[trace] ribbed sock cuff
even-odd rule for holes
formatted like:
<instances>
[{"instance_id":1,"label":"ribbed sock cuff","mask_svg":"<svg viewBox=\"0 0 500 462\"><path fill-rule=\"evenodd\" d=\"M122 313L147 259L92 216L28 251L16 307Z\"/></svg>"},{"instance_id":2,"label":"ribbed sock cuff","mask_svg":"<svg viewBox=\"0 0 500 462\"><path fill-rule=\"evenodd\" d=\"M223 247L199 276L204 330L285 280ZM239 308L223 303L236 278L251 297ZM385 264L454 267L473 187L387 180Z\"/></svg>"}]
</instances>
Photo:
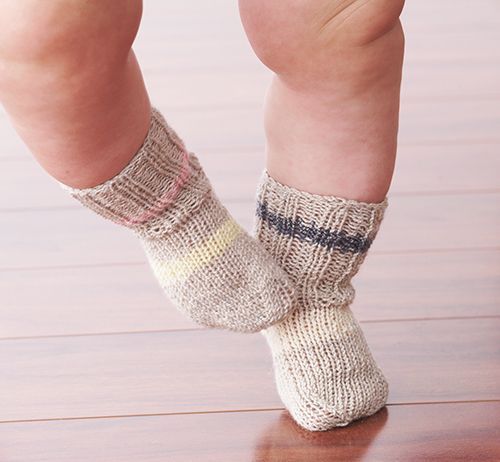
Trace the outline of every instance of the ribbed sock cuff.
<instances>
[{"instance_id":1,"label":"ribbed sock cuff","mask_svg":"<svg viewBox=\"0 0 500 462\"><path fill-rule=\"evenodd\" d=\"M84 189L77 189L62 185L76 199L99 214L117 223L140 232L162 234L167 232L178 224L200 207L211 189L210 184L193 153L188 153L182 141L157 110L152 108L150 128L143 144L128 165L116 176L97 186Z\"/></svg>"},{"instance_id":2,"label":"ribbed sock cuff","mask_svg":"<svg viewBox=\"0 0 500 462\"><path fill-rule=\"evenodd\" d=\"M305 290L318 292L313 296L311 292L308 299L301 302L306 304L313 303L325 305L350 303L355 295L349 281L357 272L377 234L388 203L387 199L379 203L367 203L331 196L322 196L300 191L280 183L264 172L260 186L257 202L255 233L258 239L297 285Z\"/></svg>"},{"instance_id":3,"label":"ribbed sock cuff","mask_svg":"<svg viewBox=\"0 0 500 462\"><path fill-rule=\"evenodd\" d=\"M280 183L264 172L259 190L256 214L260 221L279 235L302 242L316 245L331 250L337 250L341 252L367 252L378 230L388 204L387 198L379 203L368 203L331 196L322 196L300 191Z\"/></svg>"}]
</instances>

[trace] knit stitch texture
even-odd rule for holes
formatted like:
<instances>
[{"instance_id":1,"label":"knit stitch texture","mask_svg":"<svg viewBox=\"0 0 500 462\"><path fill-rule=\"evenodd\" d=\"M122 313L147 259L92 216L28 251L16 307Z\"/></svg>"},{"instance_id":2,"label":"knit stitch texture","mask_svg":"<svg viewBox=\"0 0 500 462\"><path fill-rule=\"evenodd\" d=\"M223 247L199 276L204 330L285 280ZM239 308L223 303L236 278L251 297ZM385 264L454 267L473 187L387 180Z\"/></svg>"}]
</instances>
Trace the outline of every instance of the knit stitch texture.
<instances>
[{"instance_id":1,"label":"knit stitch texture","mask_svg":"<svg viewBox=\"0 0 500 462\"><path fill-rule=\"evenodd\" d=\"M142 146L128 165L116 176L100 185L86 189L65 188L79 201L105 218L132 229L140 239L155 275L168 296L193 320L203 325L245 332L255 332L276 323L287 315L293 306L293 287L285 272L277 265L261 245L247 234L234 220L217 198L195 155L187 151L183 143L157 110L153 109L150 129Z\"/></svg>"},{"instance_id":2,"label":"knit stitch texture","mask_svg":"<svg viewBox=\"0 0 500 462\"><path fill-rule=\"evenodd\" d=\"M294 282L298 293L298 308L285 320L263 331L272 352L278 391L283 402L298 424L311 431L323 431L338 426L344 426L357 419L373 414L386 404L388 384L369 351L364 335L350 308L355 293L351 283L376 235L387 205L387 199L378 204L369 204L335 197L319 196L299 191L281 184L265 173L258 193L256 235Z\"/></svg>"}]
</instances>

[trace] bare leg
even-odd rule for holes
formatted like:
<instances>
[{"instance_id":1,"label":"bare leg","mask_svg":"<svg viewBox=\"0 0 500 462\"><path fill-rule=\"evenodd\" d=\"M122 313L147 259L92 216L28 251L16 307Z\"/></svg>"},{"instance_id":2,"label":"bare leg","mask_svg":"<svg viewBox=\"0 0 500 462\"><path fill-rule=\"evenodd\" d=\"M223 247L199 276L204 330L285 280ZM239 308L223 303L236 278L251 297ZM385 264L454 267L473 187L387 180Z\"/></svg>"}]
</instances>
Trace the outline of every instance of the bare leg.
<instances>
[{"instance_id":1,"label":"bare leg","mask_svg":"<svg viewBox=\"0 0 500 462\"><path fill-rule=\"evenodd\" d=\"M149 127L150 105L139 67L131 47L139 25L142 9L142 0L125 0L118 2L111 0L54 0L48 3L35 0L0 0L0 98L20 135L43 168L56 179L73 187L88 187L98 184L120 172L141 145Z\"/></svg>"},{"instance_id":2,"label":"bare leg","mask_svg":"<svg viewBox=\"0 0 500 462\"><path fill-rule=\"evenodd\" d=\"M281 323L266 329L264 333L272 352L278 391L283 402L298 424L312 431L327 430L376 413L386 404L389 384L371 354L361 329L350 308L355 292L351 283L377 234L387 203L385 199L392 178L396 149L400 84L403 53L403 37L399 16L404 0L294 0L290 1L240 0L242 19L256 53L276 74L268 95L265 123L267 136L268 174L263 176L257 199L256 235L295 283L298 295L297 310Z\"/></svg>"},{"instance_id":3,"label":"bare leg","mask_svg":"<svg viewBox=\"0 0 500 462\"><path fill-rule=\"evenodd\" d=\"M152 110L137 62L131 48L141 18L142 4L140 0L55 0L48 2L36 0L0 0L0 97L21 136L45 170L66 186L73 196L95 212L136 232L159 282L169 297L193 320L203 325L247 332L257 331L282 319L293 307L293 288L287 276L258 243L239 226L215 196L195 155L187 151L182 141L157 110Z\"/></svg>"},{"instance_id":4,"label":"bare leg","mask_svg":"<svg viewBox=\"0 0 500 462\"><path fill-rule=\"evenodd\" d=\"M239 0L243 25L258 56L276 75L268 94L265 124L267 136L268 170L276 180L301 190L323 195L332 195L364 201L381 201L388 191L394 167L398 121L400 87L404 40L399 16L405 0L295 0L291 2L255 0Z\"/></svg>"}]
</instances>

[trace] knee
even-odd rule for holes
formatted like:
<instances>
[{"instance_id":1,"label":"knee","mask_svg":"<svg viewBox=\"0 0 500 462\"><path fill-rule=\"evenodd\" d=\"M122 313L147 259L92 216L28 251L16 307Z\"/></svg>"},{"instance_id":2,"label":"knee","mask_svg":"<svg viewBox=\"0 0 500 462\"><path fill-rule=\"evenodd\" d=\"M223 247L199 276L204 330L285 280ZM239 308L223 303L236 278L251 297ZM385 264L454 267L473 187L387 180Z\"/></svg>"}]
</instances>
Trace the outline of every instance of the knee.
<instances>
[{"instance_id":1,"label":"knee","mask_svg":"<svg viewBox=\"0 0 500 462\"><path fill-rule=\"evenodd\" d=\"M127 56L138 29L142 12L142 0L123 0L119 2L112 0L53 0L49 2L41 2L37 0L0 0L2 14L0 18L0 60L10 65L2 67L9 70L19 64L29 64L45 66L58 65L82 69L91 62L97 65L107 65Z\"/></svg>"},{"instance_id":2,"label":"knee","mask_svg":"<svg viewBox=\"0 0 500 462\"><path fill-rule=\"evenodd\" d=\"M304 63L321 66L321 61L331 61L332 53L340 57L351 48L367 47L396 29L402 38L399 17L404 5L404 0L300 0L269 2L265 0L239 0L241 17L252 47L263 63L278 73L286 73L296 68L304 68Z\"/></svg>"}]
</instances>

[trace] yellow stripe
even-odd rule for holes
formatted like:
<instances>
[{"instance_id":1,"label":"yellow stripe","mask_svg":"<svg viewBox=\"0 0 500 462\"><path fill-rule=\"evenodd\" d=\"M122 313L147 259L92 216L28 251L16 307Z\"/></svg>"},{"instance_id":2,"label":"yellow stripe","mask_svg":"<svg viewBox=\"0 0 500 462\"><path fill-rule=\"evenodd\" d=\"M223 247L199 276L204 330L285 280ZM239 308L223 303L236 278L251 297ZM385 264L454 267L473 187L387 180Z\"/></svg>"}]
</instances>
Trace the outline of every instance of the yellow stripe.
<instances>
[{"instance_id":1,"label":"yellow stripe","mask_svg":"<svg viewBox=\"0 0 500 462\"><path fill-rule=\"evenodd\" d=\"M161 262L153 263L153 269L157 277L161 283L170 285L177 282L187 279L193 272L209 264L215 258L221 255L242 232L238 224L233 219L228 219L225 223L214 232L211 236L198 246L182 257L168 262Z\"/></svg>"}]
</instances>

